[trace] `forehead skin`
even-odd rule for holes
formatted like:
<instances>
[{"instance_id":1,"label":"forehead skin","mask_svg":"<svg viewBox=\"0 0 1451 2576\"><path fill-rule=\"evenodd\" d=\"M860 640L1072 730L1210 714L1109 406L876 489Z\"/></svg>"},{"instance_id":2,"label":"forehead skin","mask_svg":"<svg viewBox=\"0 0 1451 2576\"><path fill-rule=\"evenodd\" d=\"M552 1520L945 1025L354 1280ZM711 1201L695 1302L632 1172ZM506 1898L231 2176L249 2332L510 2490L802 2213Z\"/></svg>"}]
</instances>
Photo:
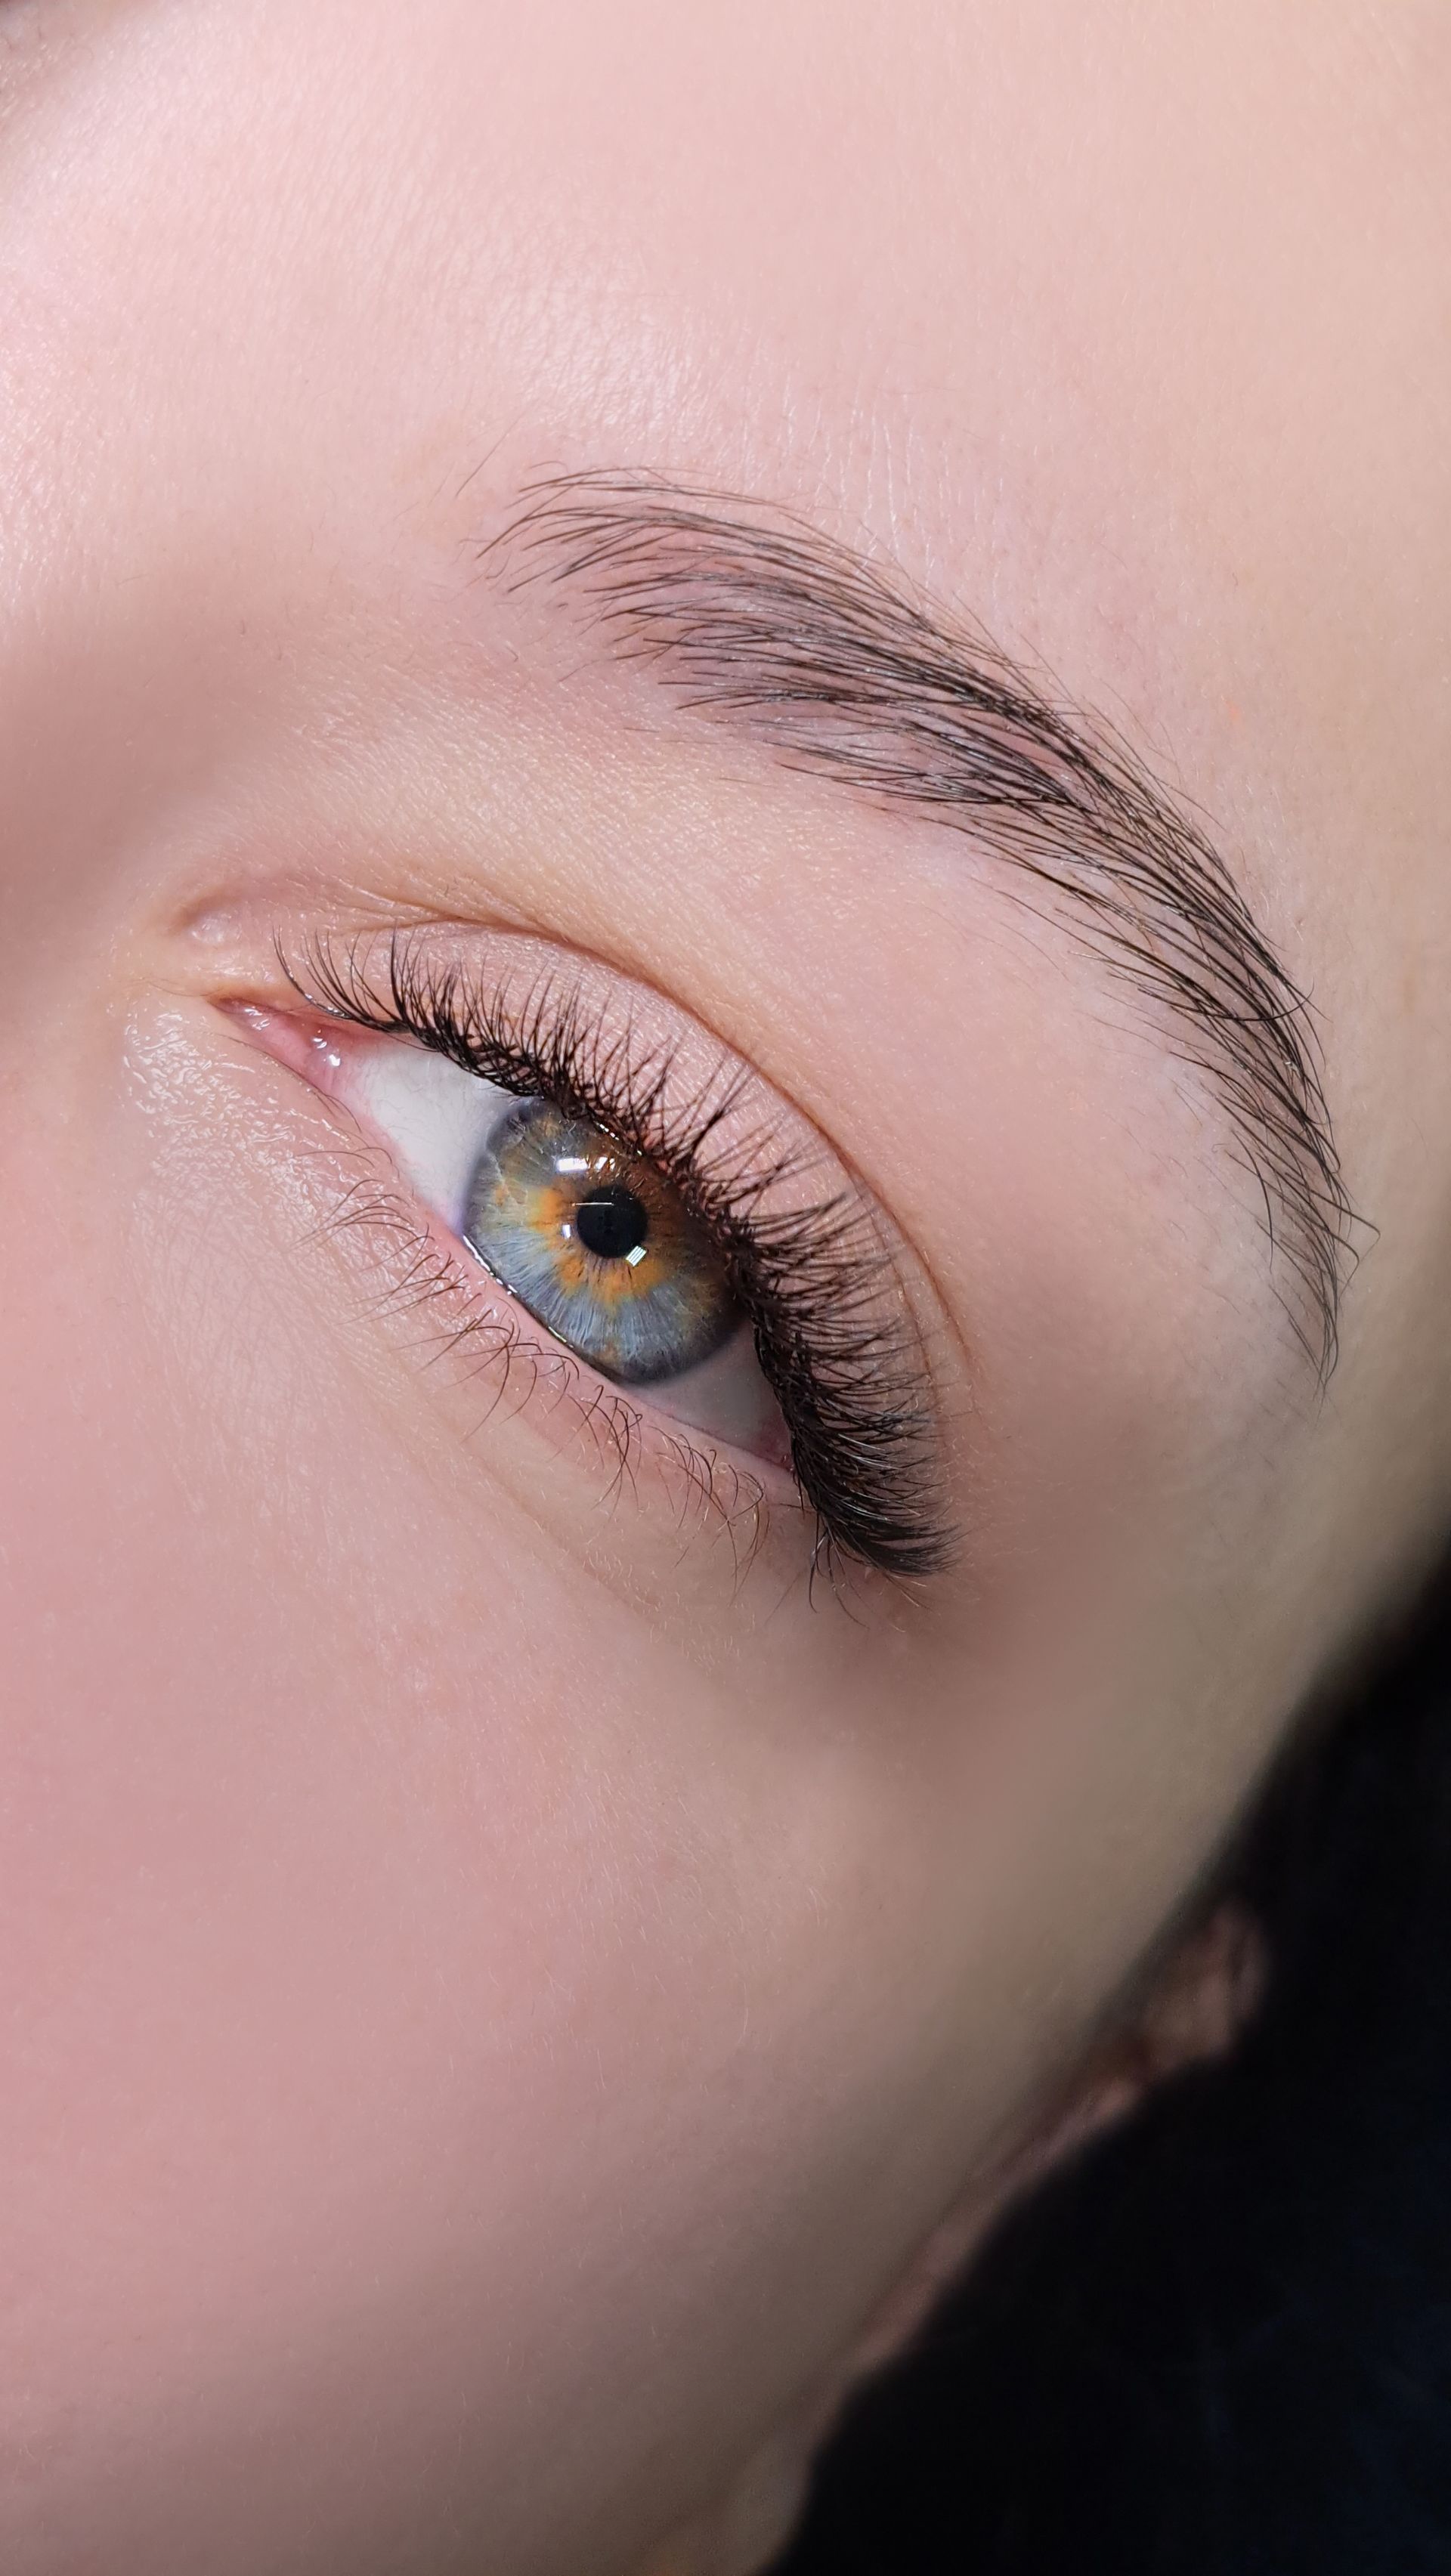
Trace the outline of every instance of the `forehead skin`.
<instances>
[{"instance_id":1,"label":"forehead skin","mask_svg":"<svg viewBox=\"0 0 1451 2576\"><path fill-rule=\"evenodd\" d=\"M7 956L4 1312L7 1778L4 1863L11 2245L0 2556L24 2576L73 2567L102 2528L115 2574L473 2566L600 2576L639 2555L826 2365L990 2140L1073 2048L1213 1848L1303 1690L1423 1562L1443 1526L1451 1469L1448 941L1451 40L1444 8L1284 7L482 6L479 0L83 0L1 14L0 808ZM375 1357L342 1363L275 1246L285 1107L251 1108L197 1035L178 925L199 906L240 942L285 897L343 884L371 918L400 902L520 919L679 991L829 1123L837 1101L887 1168L935 1140L913 1213L951 1245L959 1122L986 1349L1047 1391L1017 1450L1069 1495L1133 1416L1122 1547L1095 1624L1059 1568L1034 1657L978 1639L963 1602L861 1645L755 1630L616 1559L575 1572L501 1428L499 1466L443 1466ZM1363 1236L1327 1404L1288 1404L1261 1239L1197 1132L1060 943L964 934L961 860L912 826L834 817L734 760L683 770L634 697L579 694L473 568L528 473L596 464L763 496L886 558L1123 730L1212 831L1319 1018L1329 1099ZM1118 1263L1082 1258L1083 1295L1127 1319L1098 1410L1048 1336L1012 1335L1027 1209L1046 1265L1077 1266L1086 1170ZM1004 1114L1000 1155L931 1079L940 1059ZM823 948L837 961L811 1047L789 1037ZM504 744L515 789L479 777L481 740Z\"/></svg>"},{"instance_id":2,"label":"forehead skin","mask_svg":"<svg viewBox=\"0 0 1451 2576\"><path fill-rule=\"evenodd\" d=\"M812 15L658 25L649 9L533 17L528 37L431 7L399 38L367 9L349 18L346 84L327 8L289 32L287 95L244 117L262 47L251 11L192 14L184 92L165 8L113 6L24 15L15 39L17 96L75 85L64 133L87 157L96 223L16 257L15 284L47 346L64 277L69 330L125 384L133 319L153 303L192 360L102 430L158 504L173 440L216 492L215 516L298 523L355 567L466 538L512 461L640 463L782 500L880 548L1135 737L1203 809L1334 1037L1333 1102L1363 1208L1381 1221L1383 1156L1405 1155L1404 1196L1419 1160L1409 1124L1380 1116L1383 1081L1412 1097L1438 980L1411 885L1437 864L1422 788L1446 739L1434 621L1445 539L1435 268L1446 36L1436 9L1347 12L1337 42L1314 46L1294 9L1203 21L1170 10L1128 43L1095 17L1066 29L1050 7L1013 29L932 10L860 21L824 47ZM241 352L266 353L268 404L197 402L202 370L242 371ZM65 458L53 427L27 478L33 511L74 523L84 495L48 483ZM158 576L181 531L144 509L116 535ZM1400 933L1417 961L1385 960L1398 1009L1354 1008L1372 961ZM99 424L76 422L90 464Z\"/></svg>"}]
</instances>

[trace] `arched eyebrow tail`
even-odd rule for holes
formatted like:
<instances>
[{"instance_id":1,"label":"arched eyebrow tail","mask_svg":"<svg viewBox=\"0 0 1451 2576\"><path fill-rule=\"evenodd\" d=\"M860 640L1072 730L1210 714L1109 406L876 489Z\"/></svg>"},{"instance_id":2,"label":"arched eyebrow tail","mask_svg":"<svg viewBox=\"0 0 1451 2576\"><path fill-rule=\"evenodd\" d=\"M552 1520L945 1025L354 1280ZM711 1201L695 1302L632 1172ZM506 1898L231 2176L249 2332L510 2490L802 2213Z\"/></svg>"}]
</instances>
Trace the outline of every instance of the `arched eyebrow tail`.
<instances>
[{"instance_id":1,"label":"arched eyebrow tail","mask_svg":"<svg viewBox=\"0 0 1451 2576\"><path fill-rule=\"evenodd\" d=\"M901 575L768 505L631 472L585 470L530 481L507 523L481 550L486 569L512 590L542 583L562 593L617 657L647 661L680 704L752 737L789 766L831 779L878 806L901 806L965 834L1062 900L1076 931L1111 973L1156 1009L1182 1057L1209 1077L1221 1097L1240 1156L1256 1179L1285 1311L1322 1384L1335 1364L1340 1296L1355 1224L1329 1116L1312 1011L1211 840L1113 729L1062 704L989 639L916 592Z\"/></svg>"}]
</instances>

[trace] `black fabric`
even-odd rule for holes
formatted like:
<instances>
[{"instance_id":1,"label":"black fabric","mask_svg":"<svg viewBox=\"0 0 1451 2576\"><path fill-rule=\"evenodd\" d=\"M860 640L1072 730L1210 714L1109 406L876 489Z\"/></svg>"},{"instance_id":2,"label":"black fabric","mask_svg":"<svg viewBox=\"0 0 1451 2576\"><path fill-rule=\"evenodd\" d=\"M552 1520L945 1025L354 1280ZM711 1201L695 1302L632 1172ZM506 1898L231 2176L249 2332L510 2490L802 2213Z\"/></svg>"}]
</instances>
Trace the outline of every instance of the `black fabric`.
<instances>
[{"instance_id":1,"label":"black fabric","mask_svg":"<svg viewBox=\"0 0 1451 2576\"><path fill-rule=\"evenodd\" d=\"M778 2576L1409 2576L1451 2576L1451 1594L1444 1580L1414 1636L1353 1709L1274 1786L1225 1877L1251 1899L1267 1928L1275 1968L1261 2013L1231 2061L1185 2076L1011 2216L910 2358L866 2391L821 2464L805 2523Z\"/></svg>"}]
</instances>

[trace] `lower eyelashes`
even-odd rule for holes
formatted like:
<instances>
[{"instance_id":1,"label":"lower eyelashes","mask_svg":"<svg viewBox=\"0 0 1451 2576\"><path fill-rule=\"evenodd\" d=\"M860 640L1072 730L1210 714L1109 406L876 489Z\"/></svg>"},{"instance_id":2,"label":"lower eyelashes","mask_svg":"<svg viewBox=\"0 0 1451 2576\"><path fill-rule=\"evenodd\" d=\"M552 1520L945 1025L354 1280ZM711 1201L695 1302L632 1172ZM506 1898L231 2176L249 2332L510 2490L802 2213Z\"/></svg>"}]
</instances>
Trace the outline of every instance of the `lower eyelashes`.
<instances>
[{"instance_id":1,"label":"lower eyelashes","mask_svg":"<svg viewBox=\"0 0 1451 2576\"><path fill-rule=\"evenodd\" d=\"M929 1575L951 1559L956 1536L944 1515L943 1455L926 1353L886 1218L817 1132L725 1048L659 997L596 964L502 933L460 935L443 926L314 945L287 979L308 1018L245 1005L257 1036L372 1125L417 1195L533 1325L535 1348L579 1360L639 1416L696 1430L789 1474L800 1500L816 1515L817 1549L898 1575Z\"/></svg>"},{"instance_id":2,"label":"lower eyelashes","mask_svg":"<svg viewBox=\"0 0 1451 2576\"><path fill-rule=\"evenodd\" d=\"M540 1100L518 1102L498 1120L471 1174L461 1230L464 1240L542 1325L607 1377L625 1385L652 1386L687 1373L714 1356L746 1323L716 1250L655 1171L598 1129Z\"/></svg>"},{"instance_id":3,"label":"lower eyelashes","mask_svg":"<svg viewBox=\"0 0 1451 2576\"><path fill-rule=\"evenodd\" d=\"M359 1037L330 1045L330 1089L376 1128L423 1200L511 1297L563 1348L621 1389L639 1390L657 1413L778 1466L789 1464L790 1438L720 1252L652 1162L626 1148L593 1121L538 1096L522 1098L416 1044Z\"/></svg>"}]
</instances>

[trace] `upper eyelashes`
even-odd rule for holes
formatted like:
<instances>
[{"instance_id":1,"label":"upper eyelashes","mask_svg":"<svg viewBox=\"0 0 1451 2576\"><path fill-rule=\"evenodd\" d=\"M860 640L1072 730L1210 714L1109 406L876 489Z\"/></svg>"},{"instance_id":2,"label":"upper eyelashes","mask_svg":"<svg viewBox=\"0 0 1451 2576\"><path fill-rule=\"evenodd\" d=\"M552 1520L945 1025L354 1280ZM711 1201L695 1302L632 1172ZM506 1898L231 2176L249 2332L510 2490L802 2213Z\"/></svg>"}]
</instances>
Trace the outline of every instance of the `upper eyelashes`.
<instances>
[{"instance_id":1,"label":"upper eyelashes","mask_svg":"<svg viewBox=\"0 0 1451 2576\"><path fill-rule=\"evenodd\" d=\"M785 1425L762 1371L745 1313L715 1243L653 1164L593 1122L542 1097L521 1098L422 1046L386 1041L327 1058L339 1064L341 1096L379 1130L423 1199L547 1334L621 1390L649 1387L650 1408L779 1466L790 1463Z\"/></svg>"},{"instance_id":2,"label":"upper eyelashes","mask_svg":"<svg viewBox=\"0 0 1451 2576\"><path fill-rule=\"evenodd\" d=\"M491 940L460 956L458 938L411 931L347 942L312 941L284 971L310 1005L378 1035L408 1038L503 1095L446 1215L453 1229L544 1328L619 1387L639 1389L655 1409L788 1462L827 1547L862 1564L916 1577L938 1570L952 1552L931 1383L914 1315L875 1204L748 1070L698 1030L646 1026L641 997L602 970L525 941Z\"/></svg>"}]
</instances>

